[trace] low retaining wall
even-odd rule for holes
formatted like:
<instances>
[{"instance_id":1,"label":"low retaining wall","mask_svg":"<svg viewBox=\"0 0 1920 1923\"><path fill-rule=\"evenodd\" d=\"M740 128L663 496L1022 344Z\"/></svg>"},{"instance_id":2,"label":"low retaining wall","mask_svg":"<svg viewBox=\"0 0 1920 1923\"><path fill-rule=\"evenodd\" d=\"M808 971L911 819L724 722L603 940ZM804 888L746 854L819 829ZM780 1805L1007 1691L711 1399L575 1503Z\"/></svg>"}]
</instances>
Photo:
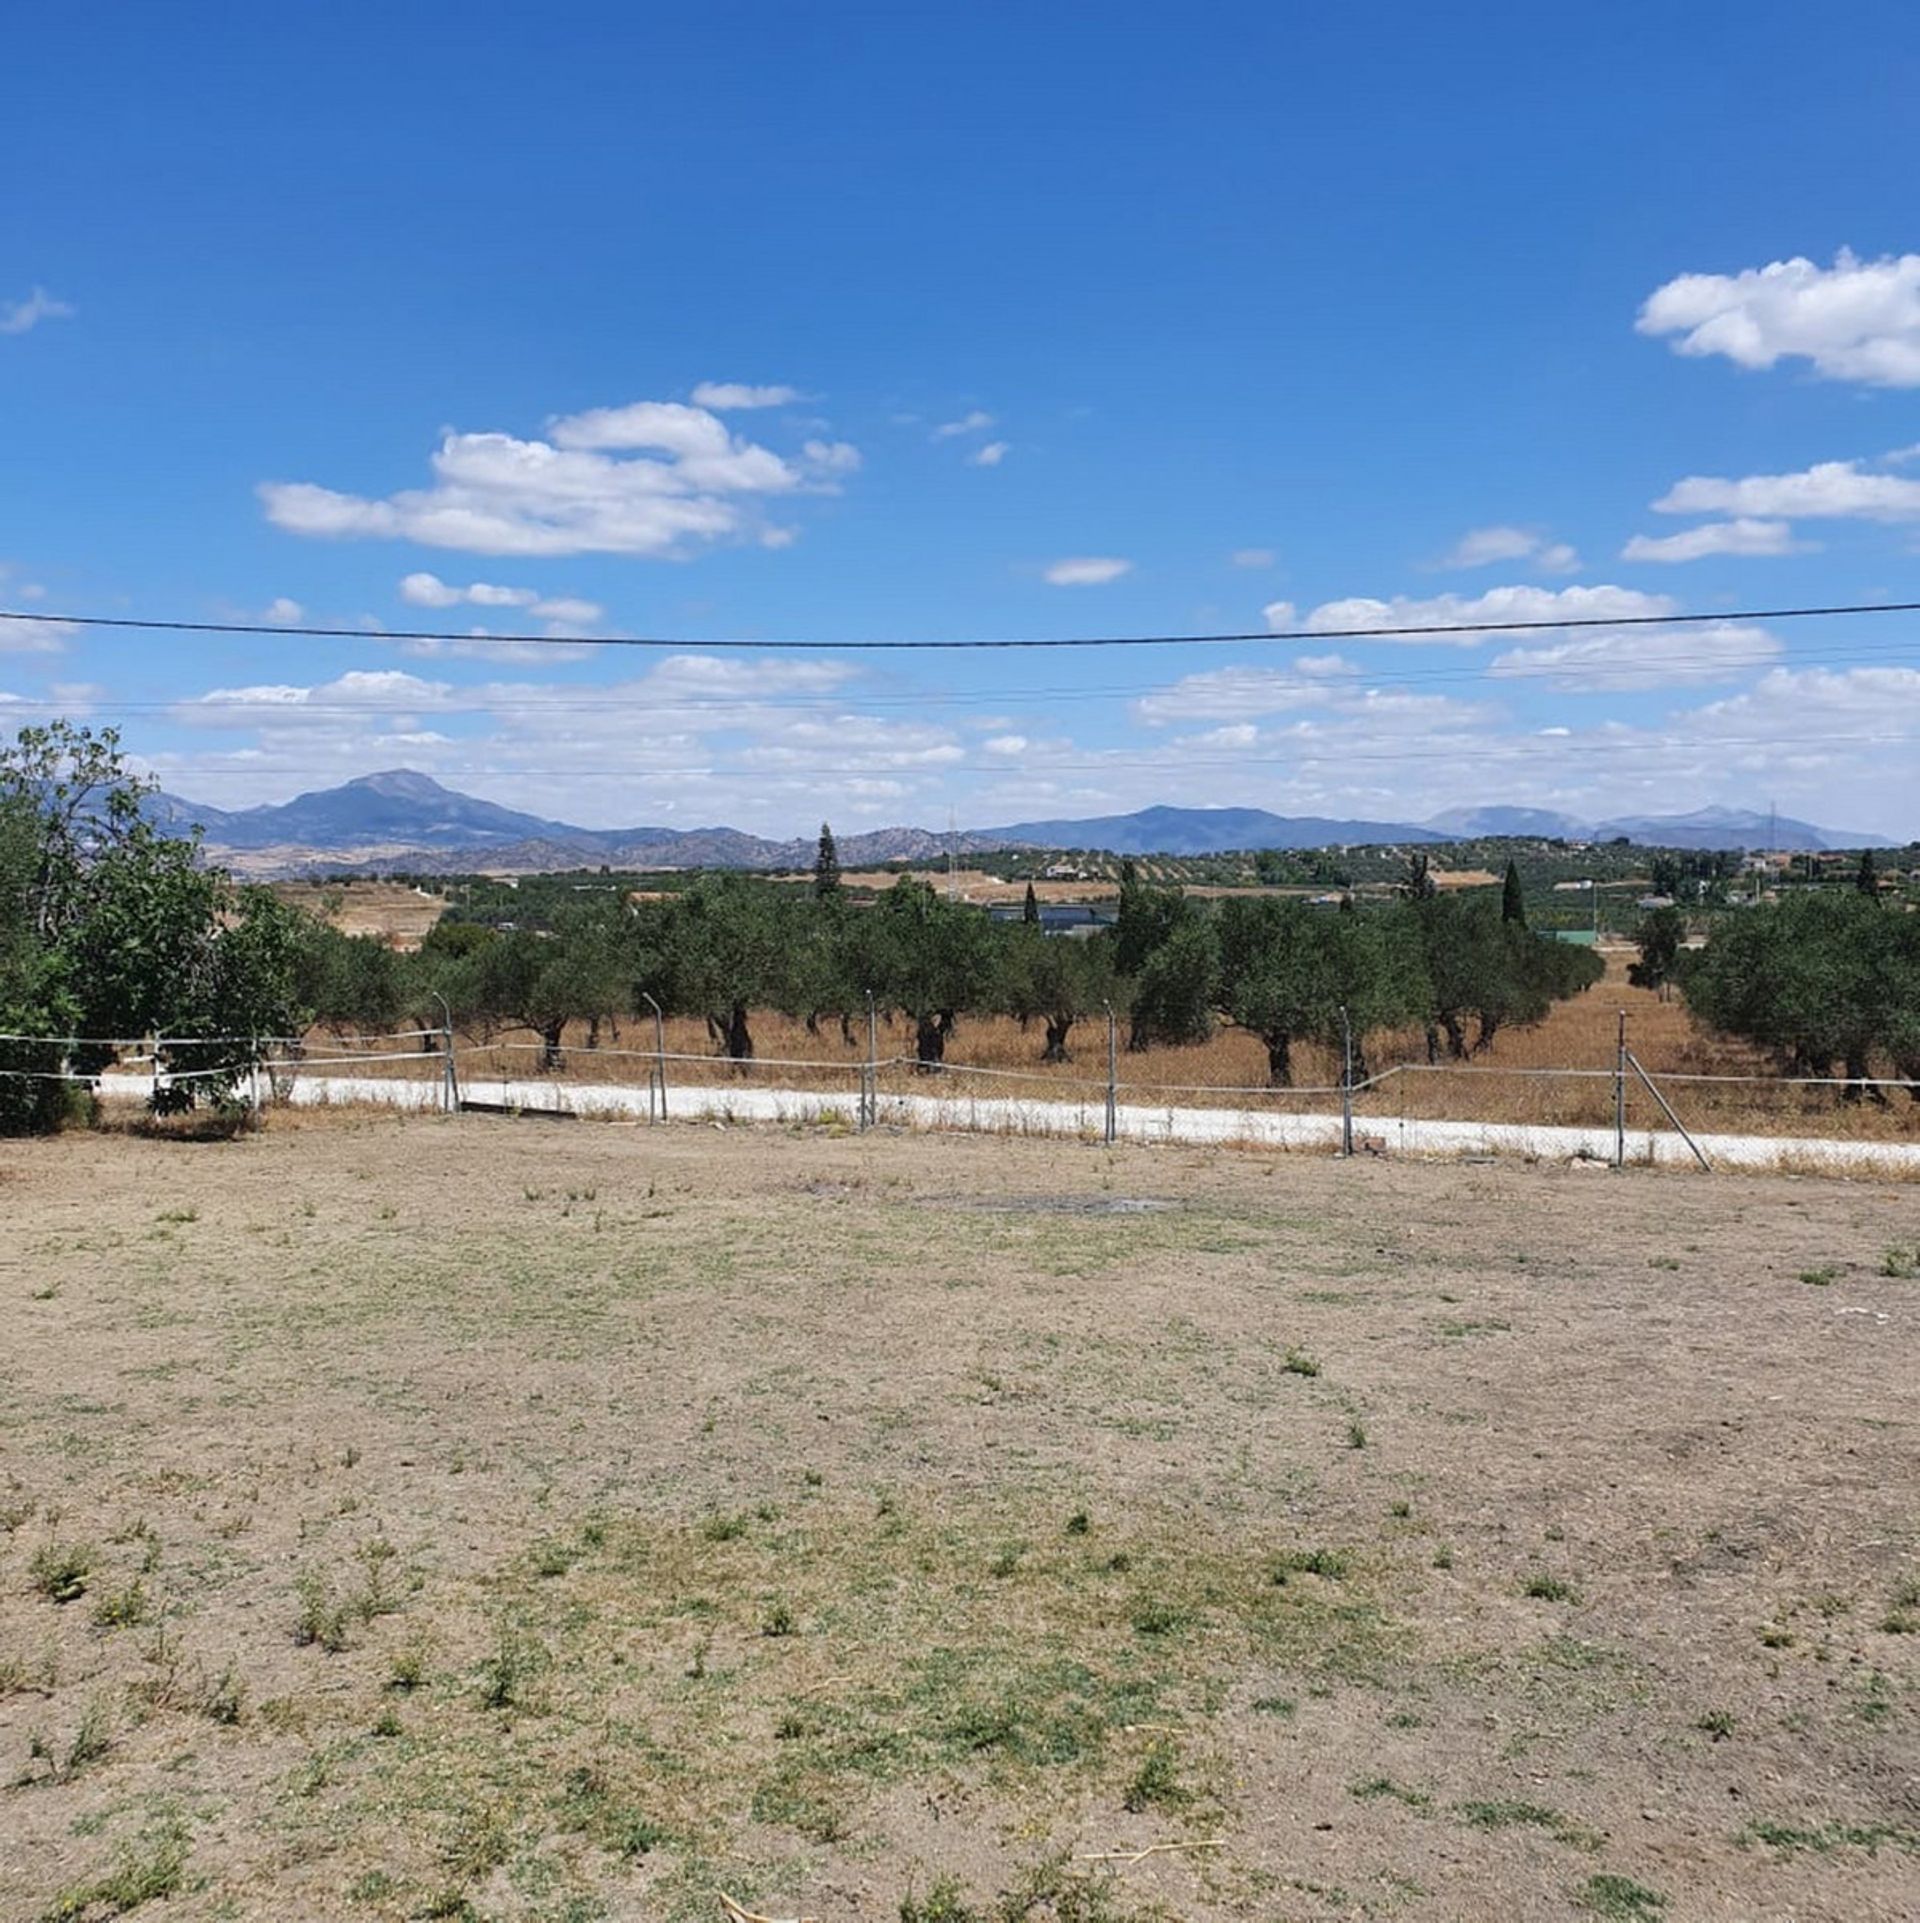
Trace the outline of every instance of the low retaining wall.
<instances>
[{"instance_id":1,"label":"low retaining wall","mask_svg":"<svg viewBox=\"0 0 1920 1923\"><path fill-rule=\"evenodd\" d=\"M1370 1115L1356 1119L1356 1139L1395 1154L1423 1156L1520 1155L1552 1160L1612 1160L1612 1129L1446 1121ZM1115 1116L1119 1137L1134 1142L1224 1143L1320 1150L1338 1148L1341 1126L1338 1114L1269 1114L1253 1110L1120 1105ZM913 1128L1099 1139L1104 1130L1104 1101L1062 1102L945 1095L881 1095L877 1104L880 1122ZM1796 1136L1696 1135L1715 1167L1773 1170L1788 1168L1848 1174L1920 1175L1920 1145ZM673 1120L785 1122L855 1117L855 1094L684 1086L669 1093ZM626 1086L567 1083L533 1078L463 1083L462 1094L476 1101L533 1111L545 1109L583 1116L647 1116L648 1090ZM291 1085L294 1104L371 1103L418 1109L438 1109L443 1097L439 1083L351 1077L301 1076ZM1685 1140L1671 1131L1629 1129L1625 1139L1630 1165L1693 1165Z\"/></svg>"}]
</instances>

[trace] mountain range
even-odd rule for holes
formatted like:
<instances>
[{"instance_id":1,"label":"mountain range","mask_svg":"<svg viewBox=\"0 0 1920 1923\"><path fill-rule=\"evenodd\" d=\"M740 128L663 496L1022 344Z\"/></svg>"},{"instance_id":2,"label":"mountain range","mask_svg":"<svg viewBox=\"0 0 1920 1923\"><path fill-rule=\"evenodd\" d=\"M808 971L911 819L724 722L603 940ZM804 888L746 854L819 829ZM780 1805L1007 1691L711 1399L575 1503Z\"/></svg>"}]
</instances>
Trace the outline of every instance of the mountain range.
<instances>
[{"instance_id":1,"label":"mountain range","mask_svg":"<svg viewBox=\"0 0 1920 1923\"><path fill-rule=\"evenodd\" d=\"M403 868L411 872L459 872L479 865L505 872L560 870L582 866L792 868L810 865L816 844L811 836L778 842L724 826L684 829L655 825L593 830L508 808L450 789L423 773L396 769L297 796L291 801L229 812L162 793L148 797L148 817L170 833L202 828L209 854L233 867L260 874ZM1880 837L1829 829L1786 817L1723 808L1589 823L1554 811L1501 806L1451 810L1423 823L1276 815L1259 809L1155 806L1128 815L1030 821L948 834L904 826L842 836L837 845L844 866L932 860L1023 845L1140 855L1194 855L1260 848L1295 849L1336 845L1433 843L1499 837L1593 841L1621 837L1649 846L1812 850L1894 845Z\"/></svg>"}]
</instances>

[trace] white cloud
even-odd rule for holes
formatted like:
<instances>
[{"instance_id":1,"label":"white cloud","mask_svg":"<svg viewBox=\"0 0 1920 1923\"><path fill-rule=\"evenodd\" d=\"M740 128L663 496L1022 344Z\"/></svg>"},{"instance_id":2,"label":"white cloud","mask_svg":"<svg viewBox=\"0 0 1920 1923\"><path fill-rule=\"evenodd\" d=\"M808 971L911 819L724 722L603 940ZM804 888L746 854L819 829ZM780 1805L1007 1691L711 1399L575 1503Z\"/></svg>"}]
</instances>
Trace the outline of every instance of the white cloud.
<instances>
[{"instance_id":1,"label":"white cloud","mask_svg":"<svg viewBox=\"0 0 1920 1923\"><path fill-rule=\"evenodd\" d=\"M24 335L43 321L72 317L76 311L72 305L49 295L43 287L35 286L24 300L0 303L0 335L13 336Z\"/></svg>"},{"instance_id":2,"label":"white cloud","mask_svg":"<svg viewBox=\"0 0 1920 1923\"><path fill-rule=\"evenodd\" d=\"M1783 650L1779 641L1763 629L1726 624L1711 624L1691 629L1640 629L1610 634L1603 632L1548 646L1513 649L1496 657L1488 666L1488 675L1500 678L1550 677L1558 688L1570 692L1619 692L1723 683L1777 658Z\"/></svg>"},{"instance_id":3,"label":"white cloud","mask_svg":"<svg viewBox=\"0 0 1920 1923\"><path fill-rule=\"evenodd\" d=\"M464 604L492 608L520 608L551 622L577 627L597 624L604 616L603 606L577 596L544 596L536 589L477 582L462 586L447 583L428 571L407 574L398 585L401 598L412 605L444 610Z\"/></svg>"},{"instance_id":4,"label":"white cloud","mask_svg":"<svg viewBox=\"0 0 1920 1923\"><path fill-rule=\"evenodd\" d=\"M551 624L563 628L581 628L597 624L603 618L604 608L599 604L584 598L560 595L542 598L532 604L531 611Z\"/></svg>"},{"instance_id":5,"label":"white cloud","mask_svg":"<svg viewBox=\"0 0 1920 1923\"><path fill-rule=\"evenodd\" d=\"M1270 714L1304 706L1324 706L1335 697L1323 673L1302 673L1297 663L1292 669L1251 665L1229 666L1191 674L1132 703L1135 716L1150 725Z\"/></svg>"},{"instance_id":6,"label":"white cloud","mask_svg":"<svg viewBox=\"0 0 1920 1923\"><path fill-rule=\"evenodd\" d=\"M1920 480L1871 471L1857 460L1823 462L1798 472L1732 478L1687 476L1651 505L1656 512L1675 514L1716 514L1762 518L1859 518L1883 523L1920 519Z\"/></svg>"},{"instance_id":7,"label":"white cloud","mask_svg":"<svg viewBox=\"0 0 1920 1923\"><path fill-rule=\"evenodd\" d=\"M1538 537L1530 532L1510 526L1490 526L1469 531L1441 561L1443 567L1470 568L1501 561L1523 558L1533 552L1538 543Z\"/></svg>"},{"instance_id":8,"label":"white cloud","mask_svg":"<svg viewBox=\"0 0 1920 1923\"><path fill-rule=\"evenodd\" d=\"M258 489L270 521L289 532L315 537L408 539L424 545L480 553L541 557L605 551L675 559L697 544L748 536L776 546L786 534L761 520L761 500L831 486L859 460L847 444L817 442L796 461L734 435L713 412L679 403L643 402L593 410L552 421L547 440L448 430L432 457L433 485L371 499L308 483L268 482Z\"/></svg>"},{"instance_id":9,"label":"white cloud","mask_svg":"<svg viewBox=\"0 0 1920 1923\"><path fill-rule=\"evenodd\" d=\"M810 439L803 444L803 455L820 474L843 474L855 471L860 467L862 458L858 449L850 443Z\"/></svg>"},{"instance_id":10,"label":"white cloud","mask_svg":"<svg viewBox=\"0 0 1920 1923\"><path fill-rule=\"evenodd\" d=\"M1691 356L1721 355L1748 369L1768 369L1784 358L1805 359L1824 377L1887 387L1920 387L1920 253L1864 261L1842 248L1829 269L1800 256L1731 275L1687 274L1660 286L1643 305L1635 327L1645 336L1672 336L1674 351Z\"/></svg>"},{"instance_id":11,"label":"white cloud","mask_svg":"<svg viewBox=\"0 0 1920 1923\"><path fill-rule=\"evenodd\" d=\"M1237 568L1250 569L1265 569L1273 566L1276 559L1275 551L1271 548L1252 547L1234 550L1229 557L1231 565Z\"/></svg>"},{"instance_id":12,"label":"white cloud","mask_svg":"<svg viewBox=\"0 0 1920 1923\"><path fill-rule=\"evenodd\" d=\"M1802 544L1796 542L1787 521L1740 518L1730 521L1705 523L1672 536L1660 537L1636 535L1622 549L1623 560L1662 563L1680 563L1713 556L1759 557L1784 555L1800 551Z\"/></svg>"},{"instance_id":13,"label":"white cloud","mask_svg":"<svg viewBox=\"0 0 1920 1923\"><path fill-rule=\"evenodd\" d=\"M1531 560L1536 571L1551 573L1570 572L1579 566L1579 556L1568 543L1548 541L1537 531L1509 525L1494 525L1469 530L1438 563L1439 568L1465 570L1508 561Z\"/></svg>"},{"instance_id":14,"label":"white cloud","mask_svg":"<svg viewBox=\"0 0 1920 1923\"><path fill-rule=\"evenodd\" d=\"M0 616L0 653L57 653L63 651L68 640L79 631L72 623Z\"/></svg>"},{"instance_id":15,"label":"white cloud","mask_svg":"<svg viewBox=\"0 0 1920 1923\"><path fill-rule=\"evenodd\" d=\"M802 398L799 390L787 385L756 385L737 383L703 381L694 388L692 398L696 405L717 411L750 410L787 405Z\"/></svg>"},{"instance_id":16,"label":"white cloud","mask_svg":"<svg viewBox=\"0 0 1920 1923\"><path fill-rule=\"evenodd\" d=\"M1555 590L1524 584L1492 588L1475 598L1448 594L1423 599L1401 596L1388 600L1354 597L1320 604L1308 614L1305 625L1316 633L1361 633L1395 627L1464 629L1454 634L1385 636L1414 644L1428 639L1471 647L1486 638L1486 629L1472 625L1481 622L1500 626L1526 622L1550 626L1566 621L1641 619L1671 615L1678 606L1670 597L1609 585L1574 586Z\"/></svg>"},{"instance_id":17,"label":"white cloud","mask_svg":"<svg viewBox=\"0 0 1920 1923\"><path fill-rule=\"evenodd\" d=\"M1298 624L1298 609L1291 600L1278 599L1264 605L1262 615L1269 629L1276 631L1290 630Z\"/></svg>"},{"instance_id":18,"label":"white cloud","mask_svg":"<svg viewBox=\"0 0 1920 1923\"><path fill-rule=\"evenodd\" d=\"M1093 586L1109 584L1130 572L1134 564L1129 560L1116 557L1067 557L1052 563L1043 570L1043 578L1048 584L1058 586Z\"/></svg>"},{"instance_id":19,"label":"white cloud","mask_svg":"<svg viewBox=\"0 0 1920 1923\"><path fill-rule=\"evenodd\" d=\"M982 445L968 457L970 464L990 468L999 466L1005 459L1011 444L1003 440L996 440Z\"/></svg>"},{"instance_id":20,"label":"white cloud","mask_svg":"<svg viewBox=\"0 0 1920 1923\"><path fill-rule=\"evenodd\" d=\"M287 596L278 596L264 609L263 620L274 625L289 626L299 623L302 619L305 611L301 604Z\"/></svg>"},{"instance_id":21,"label":"white cloud","mask_svg":"<svg viewBox=\"0 0 1920 1923\"><path fill-rule=\"evenodd\" d=\"M985 751L1002 756L1017 756L1023 754L1031 745L1028 737L1020 734L1004 734L986 738L981 745Z\"/></svg>"},{"instance_id":22,"label":"white cloud","mask_svg":"<svg viewBox=\"0 0 1920 1923\"><path fill-rule=\"evenodd\" d=\"M985 410L974 409L955 419L938 425L932 431L932 439L939 440L957 437L985 431L995 425L995 417Z\"/></svg>"}]
</instances>

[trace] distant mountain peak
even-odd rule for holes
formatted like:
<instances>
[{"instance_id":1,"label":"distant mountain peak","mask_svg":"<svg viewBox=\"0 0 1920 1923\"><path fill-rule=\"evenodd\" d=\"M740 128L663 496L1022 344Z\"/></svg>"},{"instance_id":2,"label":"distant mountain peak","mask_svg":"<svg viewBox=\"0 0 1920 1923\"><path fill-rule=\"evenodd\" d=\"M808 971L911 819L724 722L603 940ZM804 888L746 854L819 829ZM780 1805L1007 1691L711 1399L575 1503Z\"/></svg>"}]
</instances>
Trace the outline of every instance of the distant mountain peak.
<instances>
[{"instance_id":1,"label":"distant mountain peak","mask_svg":"<svg viewBox=\"0 0 1920 1923\"><path fill-rule=\"evenodd\" d=\"M466 799L425 773L405 768L398 768L374 773L352 779L341 785L350 790L374 793L397 799L439 800L449 798Z\"/></svg>"}]
</instances>

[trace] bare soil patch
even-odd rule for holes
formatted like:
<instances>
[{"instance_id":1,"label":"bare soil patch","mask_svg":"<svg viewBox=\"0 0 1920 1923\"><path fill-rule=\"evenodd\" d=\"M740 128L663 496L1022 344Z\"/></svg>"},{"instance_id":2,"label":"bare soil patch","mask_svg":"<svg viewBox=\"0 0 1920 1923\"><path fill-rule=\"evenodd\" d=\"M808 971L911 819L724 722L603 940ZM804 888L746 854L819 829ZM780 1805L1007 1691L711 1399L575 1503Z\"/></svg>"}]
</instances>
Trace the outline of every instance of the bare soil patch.
<instances>
[{"instance_id":1,"label":"bare soil patch","mask_svg":"<svg viewBox=\"0 0 1920 1923\"><path fill-rule=\"evenodd\" d=\"M1011 1918L1910 1918L1920 1884L1919 1218L1910 1192L1861 1184L1385 1164L1012 1140L333 1116L222 1145L86 1136L2 1148L0 1274L0 1916L719 1919L722 1889L754 1912L829 1920Z\"/></svg>"},{"instance_id":2,"label":"bare soil patch","mask_svg":"<svg viewBox=\"0 0 1920 1923\"><path fill-rule=\"evenodd\" d=\"M282 882L272 884L275 895L287 904L328 922L349 936L375 936L401 951L415 951L448 908L448 900L405 884L375 880L350 880L324 883Z\"/></svg>"}]
</instances>

